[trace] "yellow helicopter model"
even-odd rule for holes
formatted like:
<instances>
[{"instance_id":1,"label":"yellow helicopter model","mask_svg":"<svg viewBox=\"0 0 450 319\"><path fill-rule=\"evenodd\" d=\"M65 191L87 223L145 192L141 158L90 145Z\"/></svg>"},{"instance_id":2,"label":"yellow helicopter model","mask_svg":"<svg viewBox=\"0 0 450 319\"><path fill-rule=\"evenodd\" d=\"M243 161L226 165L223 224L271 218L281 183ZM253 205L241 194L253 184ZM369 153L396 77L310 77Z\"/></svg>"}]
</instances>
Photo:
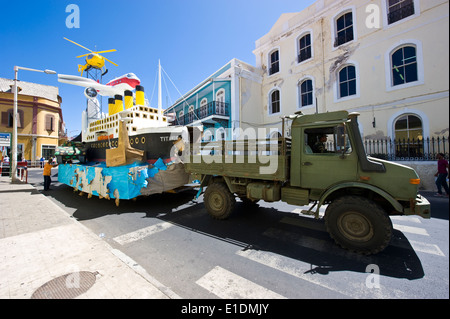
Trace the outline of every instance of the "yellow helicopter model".
<instances>
[{"instance_id":1,"label":"yellow helicopter model","mask_svg":"<svg viewBox=\"0 0 450 319\"><path fill-rule=\"evenodd\" d=\"M64 37L64 39L77 45L89 51L90 53L78 56L77 57L77 58L86 57L86 64L84 65L78 65L78 72L81 72L81 77L83 74L83 72L91 68L94 68L103 70L103 68L105 64L105 60L111 63L116 66L118 66L117 64L106 58L100 55L100 53L114 52L116 49L101 51L97 51L95 52L75 42Z\"/></svg>"}]
</instances>

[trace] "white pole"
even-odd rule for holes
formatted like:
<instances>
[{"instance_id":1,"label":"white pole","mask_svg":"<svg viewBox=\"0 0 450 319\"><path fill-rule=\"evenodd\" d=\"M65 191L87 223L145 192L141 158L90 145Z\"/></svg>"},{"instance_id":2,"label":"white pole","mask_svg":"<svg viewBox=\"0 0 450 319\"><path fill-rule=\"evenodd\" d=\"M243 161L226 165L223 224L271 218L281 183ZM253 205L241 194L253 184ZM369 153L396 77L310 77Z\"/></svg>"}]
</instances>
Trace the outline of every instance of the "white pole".
<instances>
[{"instance_id":1,"label":"white pole","mask_svg":"<svg viewBox=\"0 0 450 319\"><path fill-rule=\"evenodd\" d=\"M162 118L163 114L162 109L162 94L161 75L161 66L160 61L159 59L158 76L158 109L159 117L158 115L159 121L159 123L162 123Z\"/></svg>"},{"instance_id":2,"label":"white pole","mask_svg":"<svg viewBox=\"0 0 450 319\"><path fill-rule=\"evenodd\" d=\"M18 68L16 65L14 68L15 75L14 82L14 95L13 118L13 140L11 154L11 159L10 161L11 165L10 170L11 182L18 182L17 175L17 140L18 138L17 134L18 106L18 89L17 84L18 72Z\"/></svg>"}]
</instances>

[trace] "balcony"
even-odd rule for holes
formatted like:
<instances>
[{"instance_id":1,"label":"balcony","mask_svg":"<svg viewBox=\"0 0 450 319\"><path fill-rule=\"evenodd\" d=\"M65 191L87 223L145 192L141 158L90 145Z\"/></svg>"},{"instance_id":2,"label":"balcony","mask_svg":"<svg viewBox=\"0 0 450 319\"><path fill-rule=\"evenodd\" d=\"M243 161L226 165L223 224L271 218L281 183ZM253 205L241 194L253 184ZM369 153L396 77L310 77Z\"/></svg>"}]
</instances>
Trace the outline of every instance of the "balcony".
<instances>
[{"instance_id":1,"label":"balcony","mask_svg":"<svg viewBox=\"0 0 450 319\"><path fill-rule=\"evenodd\" d=\"M194 111L184 115L178 118L174 121L174 125L187 125L199 120L203 120L209 117L213 118L213 117L217 116L230 117L230 108L229 103L213 101L206 105L196 109Z\"/></svg>"}]
</instances>

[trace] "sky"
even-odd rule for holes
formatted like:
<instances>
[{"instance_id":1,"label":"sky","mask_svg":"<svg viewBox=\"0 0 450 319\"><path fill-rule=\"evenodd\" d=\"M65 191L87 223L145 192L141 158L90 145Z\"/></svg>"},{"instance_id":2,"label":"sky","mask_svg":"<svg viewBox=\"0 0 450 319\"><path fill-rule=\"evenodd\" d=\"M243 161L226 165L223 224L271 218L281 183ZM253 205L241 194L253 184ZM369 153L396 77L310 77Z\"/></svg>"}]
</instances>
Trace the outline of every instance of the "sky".
<instances>
[{"instance_id":1,"label":"sky","mask_svg":"<svg viewBox=\"0 0 450 319\"><path fill-rule=\"evenodd\" d=\"M130 72L134 73L139 77L152 106L157 106L157 81L158 59L164 69L162 91L164 109L201 82L234 58L255 66L255 42L269 31L283 13L298 12L313 4L314 0L147 0L122 1L118 0L35 0L19 1L0 0L0 77L14 79L14 65L41 70L50 69L62 74L79 75L77 64L85 64L84 58L75 57L90 52L65 40L64 36L94 51L117 50L102 55L119 65L105 64L109 71L103 78L103 83ZM57 76L21 70L18 75L19 80L59 87L63 117L68 135L75 136L81 131L81 113L86 107L86 99L83 94L83 88L57 82ZM73 3L79 7L79 27L67 28L66 19L73 24L74 11L67 7ZM107 112L107 99L103 97L103 112Z\"/></svg>"}]
</instances>

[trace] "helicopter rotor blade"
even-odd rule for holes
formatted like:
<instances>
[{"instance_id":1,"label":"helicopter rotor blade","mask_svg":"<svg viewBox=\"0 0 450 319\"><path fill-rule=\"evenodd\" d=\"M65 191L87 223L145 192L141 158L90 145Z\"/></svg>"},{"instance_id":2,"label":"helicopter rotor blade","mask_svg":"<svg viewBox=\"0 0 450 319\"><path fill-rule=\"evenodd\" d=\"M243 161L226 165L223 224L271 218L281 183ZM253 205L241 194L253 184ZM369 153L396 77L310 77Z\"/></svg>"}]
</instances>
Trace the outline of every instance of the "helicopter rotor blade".
<instances>
[{"instance_id":1,"label":"helicopter rotor blade","mask_svg":"<svg viewBox=\"0 0 450 319\"><path fill-rule=\"evenodd\" d=\"M101 53L114 52L118 50L115 49L110 50L100 51L94 52L98 54Z\"/></svg>"},{"instance_id":2,"label":"helicopter rotor blade","mask_svg":"<svg viewBox=\"0 0 450 319\"><path fill-rule=\"evenodd\" d=\"M78 56L76 57L78 58L90 55L93 53L89 53L87 54L86 54Z\"/></svg>"},{"instance_id":3,"label":"helicopter rotor blade","mask_svg":"<svg viewBox=\"0 0 450 319\"><path fill-rule=\"evenodd\" d=\"M77 45L93 53L95 52L91 50L73 41L64 37L64 39L75 44L76 45Z\"/></svg>"},{"instance_id":4,"label":"helicopter rotor blade","mask_svg":"<svg viewBox=\"0 0 450 319\"><path fill-rule=\"evenodd\" d=\"M104 57L103 57L105 60L111 63L116 66L119 66L117 64L108 59Z\"/></svg>"}]
</instances>

